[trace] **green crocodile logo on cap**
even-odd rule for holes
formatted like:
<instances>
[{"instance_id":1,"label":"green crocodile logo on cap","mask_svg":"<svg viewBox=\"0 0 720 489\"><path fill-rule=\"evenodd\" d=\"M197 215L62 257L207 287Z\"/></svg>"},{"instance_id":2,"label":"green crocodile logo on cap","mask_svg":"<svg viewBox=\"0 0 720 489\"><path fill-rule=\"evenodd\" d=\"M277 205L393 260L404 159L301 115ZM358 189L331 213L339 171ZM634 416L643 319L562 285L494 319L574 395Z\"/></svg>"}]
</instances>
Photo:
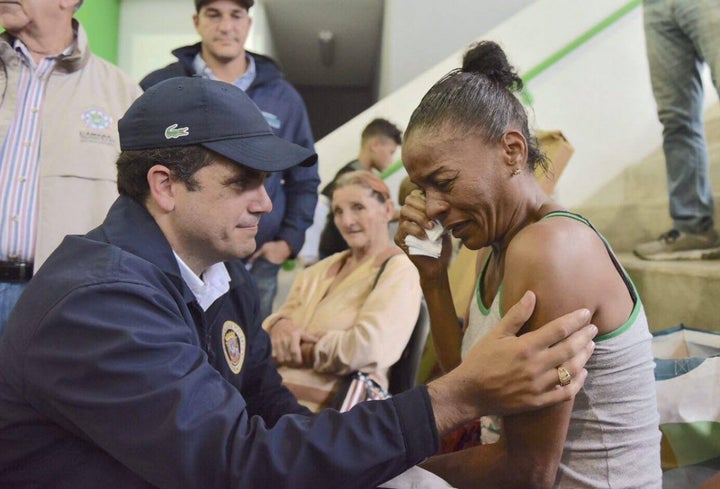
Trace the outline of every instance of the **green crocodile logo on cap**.
<instances>
[{"instance_id":1,"label":"green crocodile logo on cap","mask_svg":"<svg viewBox=\"0 0 720 489\"><path fill-rule=\"evenodd\" d=\"M180 137L189 136L189 127L177 128L178 124L177 123L170 126L165 129L165 135L166 139L176 139Z\"/></svg>"}]
</instances>

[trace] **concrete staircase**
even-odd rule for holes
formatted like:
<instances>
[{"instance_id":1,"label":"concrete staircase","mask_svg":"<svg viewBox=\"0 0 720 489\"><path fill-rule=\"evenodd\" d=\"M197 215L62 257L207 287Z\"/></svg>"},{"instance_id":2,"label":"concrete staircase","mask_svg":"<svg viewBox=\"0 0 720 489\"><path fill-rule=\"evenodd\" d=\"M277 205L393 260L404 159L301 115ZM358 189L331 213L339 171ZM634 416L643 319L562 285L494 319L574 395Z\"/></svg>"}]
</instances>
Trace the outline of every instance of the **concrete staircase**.
<instances>
[{"instance_id":1,"label":"concrete staircase","mask_svg":"<svg viewBox=\"0 0 720 489\"><path fill-rule=\"evenodd\" d=\"M683 323L690 327L720 331L720 261L650 262L638 259L631 252L635 244L653 239L671 227L668 209L667 188L663 152L659 149L642 161L627 170L574 210L587 217L610 242L636 285L644 302L651 330L658 331ZM710 173L715 195L716 227L720 227L720 105L715 105L706 112L705 125L710 161Z\"/></svg>"}]
</instances>

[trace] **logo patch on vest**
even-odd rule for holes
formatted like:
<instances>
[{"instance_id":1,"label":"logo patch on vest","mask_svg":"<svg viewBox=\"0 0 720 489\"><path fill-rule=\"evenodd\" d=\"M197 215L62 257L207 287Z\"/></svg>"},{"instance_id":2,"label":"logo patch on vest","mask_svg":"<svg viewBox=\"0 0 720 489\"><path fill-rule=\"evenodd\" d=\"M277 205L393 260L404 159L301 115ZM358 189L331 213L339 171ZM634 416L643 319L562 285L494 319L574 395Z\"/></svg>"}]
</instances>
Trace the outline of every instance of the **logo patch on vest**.
<instances>
[{"instance_id":1,"label":"logo patch on vest","mask_svg":"<svg viewBox=\"0 0 720 489\"><path fill-rule=\"evenodd\" d=\"M242 368L246 352L246 340L244 332L238 324L232 321L227 321L223 324L222 331L222 338L224 355L230 369L235 374L239 374Z\"/></svg>"},{"instance_id":2,"label":"logo patch on vest","mask_svg":"<svg viewBox=\"0 0 720 489\"><path fill-rule=\"evenodd\" d=\"M89 129L96 130L103 130L108 128L112 123L112 117L107 114L99 109L89 109L82 114L81 118L83 122Z\"/></svg>"},{"instance_id":3,"label":"logo patch on vest","mask_svg":"<svg viewBox=\"0 0 720 489\"><path fill-rule=\"evenodd\" d=\"M189 127L178 128L178 124L176 123L166 128L164 133L166 139L176 139L180 137L189 136Z\"/></svg>"}]
</instances>

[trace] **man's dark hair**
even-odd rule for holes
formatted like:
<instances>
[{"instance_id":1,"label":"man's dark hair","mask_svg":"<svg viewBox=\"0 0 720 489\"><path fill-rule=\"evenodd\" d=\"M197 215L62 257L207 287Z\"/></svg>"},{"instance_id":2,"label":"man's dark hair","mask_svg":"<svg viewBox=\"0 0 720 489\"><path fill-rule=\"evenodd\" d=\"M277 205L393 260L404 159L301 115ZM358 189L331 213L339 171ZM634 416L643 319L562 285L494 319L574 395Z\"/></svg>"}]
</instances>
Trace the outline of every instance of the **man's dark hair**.
<instances>
[{"instance_id":1,"label":"man's dark hair","mask_svg":"<svg viewBox=\"0 0 720 489\"><path fill-rule=\"evenodd\" d=\"M392 123L385 119L380 118L376 118L367 125L363 131L361 137L361 142L363 143L369 138L377 136L383 136L392 139L396 144L400 145L402 141L402 131Z\"/></svg>"},{"instance_id":2,"label":"man's dark hair","mask_svg":"<svg viewBox=\"0 0 720 489\"><path fill-rule=\"evenodd\" d=\"M254 0L233 0L237 3L244 7L248 11L254 4ZM216 0L195 0L196 12L199 12L202 7Z\"/></svg>"},{"instance_id":3,"label":"man's dark hair","mask_svg":"<svg viewBox=\"0 0 720 489\"><path fill-rule=\"evenodd\" d=\"M144 206L149 193L149 185L147 179L147 173L152 166L159 164L166 166L171 172L174 178L185 183L189 191L198 189L194 175L200 169L211 164L219 158L217 154L198 145L159 149L139 150L130 150L122 151L116 162L117 172L117 185L119 193L127 196Z\"/></svg>"}]
</instances>

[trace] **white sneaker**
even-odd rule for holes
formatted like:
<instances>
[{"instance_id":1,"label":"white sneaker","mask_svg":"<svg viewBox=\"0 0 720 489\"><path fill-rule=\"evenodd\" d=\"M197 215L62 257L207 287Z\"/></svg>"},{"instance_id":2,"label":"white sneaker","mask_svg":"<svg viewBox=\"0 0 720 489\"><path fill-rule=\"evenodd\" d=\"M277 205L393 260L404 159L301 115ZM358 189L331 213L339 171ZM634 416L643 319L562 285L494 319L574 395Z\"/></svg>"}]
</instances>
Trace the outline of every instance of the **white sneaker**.
<instances>
[{"instance_id":1,"label":"white sneaker","mask_svg":"<svg viewBox=\"0 0 720 489\"><path fill-rule=\"evenodd\" d=\"M720 238L715 230L711 228L707 231L702 233L686 233L673 229L661 235L657 240L639 245L634 249L634 253L639 257L646 260L687 260L720 259Z\"/></svg>"}]
</instances>

